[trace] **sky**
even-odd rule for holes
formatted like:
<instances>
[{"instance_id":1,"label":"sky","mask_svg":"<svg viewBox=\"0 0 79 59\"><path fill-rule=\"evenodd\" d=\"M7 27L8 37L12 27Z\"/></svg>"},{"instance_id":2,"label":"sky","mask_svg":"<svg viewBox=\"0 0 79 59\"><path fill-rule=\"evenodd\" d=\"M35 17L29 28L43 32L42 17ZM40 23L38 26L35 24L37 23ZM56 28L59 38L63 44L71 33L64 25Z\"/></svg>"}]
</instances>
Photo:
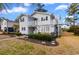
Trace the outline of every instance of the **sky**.
<instances>
[{"instance_id":1,"label":"sky","mask_svg":"<svg viewBox=\"0 0 79 59\"><path fill-rule=\"evenodd\" d=\"M4 9L0 12L0 17L4 17L10 20L15 20L17 18L17 16L21 15L21 14L28 14L31 15L37 7L35 4L23 3L21 5L20 3L9 3L7 4L8 8L6 8L6 10ZM50 13L54 14L55 15L59 16L62 19L59 20L60 23L65 23L65 19L64 19L67 16L67 9L68 9L69 5L71 5L69 3L49 3L49 4L48 3L44 3L45 6L43 8L46 9ZM7 10L7 11L6 11Z\"/></svg>"}]
</instances>

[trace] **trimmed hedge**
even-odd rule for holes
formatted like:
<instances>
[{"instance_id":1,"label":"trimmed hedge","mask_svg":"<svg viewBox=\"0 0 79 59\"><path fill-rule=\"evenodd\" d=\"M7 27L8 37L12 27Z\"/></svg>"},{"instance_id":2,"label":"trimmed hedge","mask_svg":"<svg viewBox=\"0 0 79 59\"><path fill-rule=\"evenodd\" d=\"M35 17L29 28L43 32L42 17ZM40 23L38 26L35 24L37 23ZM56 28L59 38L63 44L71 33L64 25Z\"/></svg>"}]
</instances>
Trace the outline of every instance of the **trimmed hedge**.
<instances>
[{"instance_id":1,"label":"trimmed hedge","mask_svg":"<svg viewBox=\"0 0 79 59\"><path fill-rule=\"evenodd\" d=\"M52 35L48 34L41 34L37 33L39 34L32 34L34 33L30 34L29 33L28 38L35 39L43 41L50 41L48 42L55 40L56 37Z\"/></svg>"}]
</instances>

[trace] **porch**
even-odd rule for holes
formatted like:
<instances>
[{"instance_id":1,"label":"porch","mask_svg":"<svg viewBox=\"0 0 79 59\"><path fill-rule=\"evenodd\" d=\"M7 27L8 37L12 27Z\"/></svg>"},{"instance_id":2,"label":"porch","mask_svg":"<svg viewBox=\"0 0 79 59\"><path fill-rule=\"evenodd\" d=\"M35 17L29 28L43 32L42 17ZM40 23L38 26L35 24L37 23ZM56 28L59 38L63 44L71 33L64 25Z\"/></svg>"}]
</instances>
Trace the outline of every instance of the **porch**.
<instances>
[{"instance_id":1,"label":"porch","mask_svg":"<svg viewBox=\"0 0 79 59\"><path fill-rule=\"evenodd\" d=\"M36 27L28 27L28 33L35 33L36 31Z\"/></svg>"}]
</instances>

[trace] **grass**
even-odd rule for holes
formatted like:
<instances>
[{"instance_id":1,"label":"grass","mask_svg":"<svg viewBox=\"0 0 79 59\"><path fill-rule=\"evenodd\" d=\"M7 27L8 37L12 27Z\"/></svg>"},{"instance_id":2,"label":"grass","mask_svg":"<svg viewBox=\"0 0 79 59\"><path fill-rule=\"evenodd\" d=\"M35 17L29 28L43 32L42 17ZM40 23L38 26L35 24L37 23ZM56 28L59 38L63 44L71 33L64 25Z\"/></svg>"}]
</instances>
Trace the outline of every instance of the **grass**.
<instances>
[{"instance_id":1,"label":"grass","mask_svg":"<svg viewBox=\"0 0 79 59\"><path fill-rule=\"evenodd\" d=\"M56 55L60 55L58 54L65 55L63 54L67 55L71 55L74 54L72 55L79 54L79 36L75 36L71 34L73 33L69 34L71 33L63 33L65 34L61 36L63 37L61 37L56 40L60 43L59 44L58 46L47 46L35 43L34 43L27 41L19 39L12 39L4 40L0 40L0 55L49 55L51 54Z\"/></svg>"},{"instance_id":2,"label":"grass","mask_svg":"<svg viewBox=\"0 0 79 59\"><path fill-rule=\"evenodd\" d=\"M34 54L45 54L46 52L44 50L40 49L38 49L38 51L37 50L37 47L35 47L31 44L23 40L3 40L5 41L0 41L0 53L1 55L5 55L8 54L6 55L12 54L16 54L14 55L19 54L20 55L21 53L21 55ZM37 51L38 52L34 52L35 51Z\"/></svg>"}]
</instances>

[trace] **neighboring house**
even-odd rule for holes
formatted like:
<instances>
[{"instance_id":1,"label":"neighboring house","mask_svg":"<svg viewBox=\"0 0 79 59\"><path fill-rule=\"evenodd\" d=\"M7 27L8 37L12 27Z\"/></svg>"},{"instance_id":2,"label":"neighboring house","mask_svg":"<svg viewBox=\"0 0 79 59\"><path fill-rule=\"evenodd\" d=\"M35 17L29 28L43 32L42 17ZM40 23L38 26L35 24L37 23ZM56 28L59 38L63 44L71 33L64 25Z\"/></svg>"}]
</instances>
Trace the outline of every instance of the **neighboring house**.
<instances>
[{"instance_id":1,"label":"neighboring house","mask_svg":"<svg viewBox=\"0 0 79 59\"><path fill-rule=\"evenodd\" d=\"M37 33L39 32L44 33L55 33L59 35L60 35L60 29L61 29L59 25L58 24L58 20L59 20L57 16L54 15L47 12L45 12L35 11L32 15L28 15L24 14L25 15L20 16L19 21L19 32L22 34Z\"/></svg>"},{"instance_id":2,"label":"neighboring house","mask_svg":"<svg viewBox=\"0 0 79 59\"><path fill-rule=\"evenodd\" d=\"M61 26L61 28L69 29L70 27L70 25L66 24L60 24Z\"/></svg>"},{"instance_id":3,"label":"neighboring house","mask_svg":"<svg viewBox=\"0 0 79 59\"><path fill-rule=\"evenodd\" d=\"M2 17L1 24L1 30L4 31L13 31L13 26L15 23L16 22L3 18Z\"/></svg>"}]
</instances>

